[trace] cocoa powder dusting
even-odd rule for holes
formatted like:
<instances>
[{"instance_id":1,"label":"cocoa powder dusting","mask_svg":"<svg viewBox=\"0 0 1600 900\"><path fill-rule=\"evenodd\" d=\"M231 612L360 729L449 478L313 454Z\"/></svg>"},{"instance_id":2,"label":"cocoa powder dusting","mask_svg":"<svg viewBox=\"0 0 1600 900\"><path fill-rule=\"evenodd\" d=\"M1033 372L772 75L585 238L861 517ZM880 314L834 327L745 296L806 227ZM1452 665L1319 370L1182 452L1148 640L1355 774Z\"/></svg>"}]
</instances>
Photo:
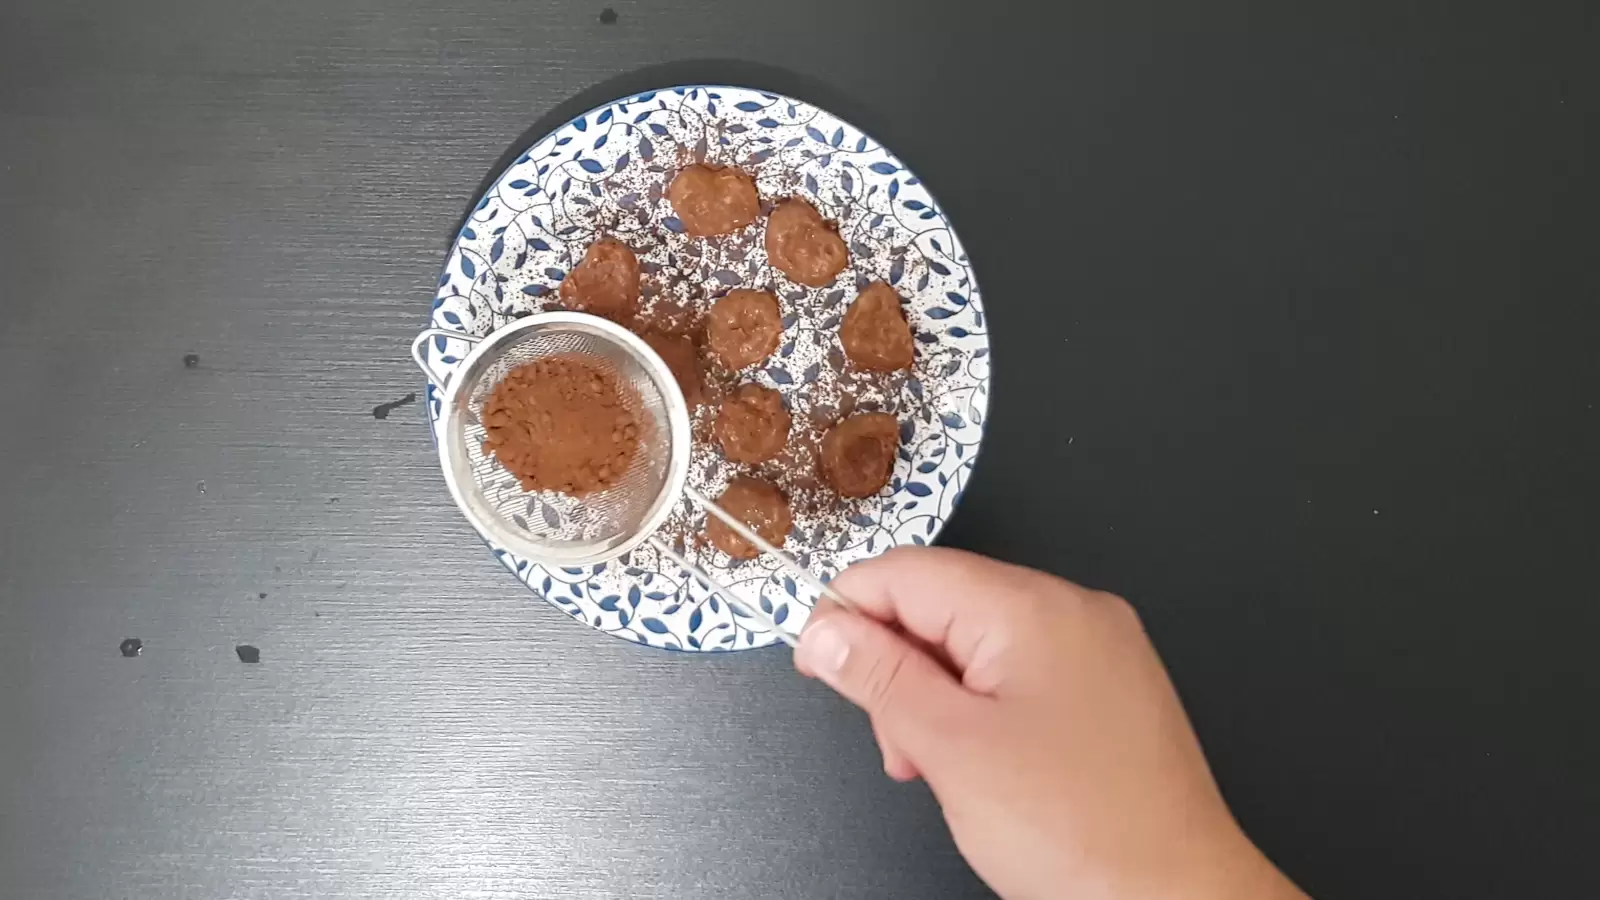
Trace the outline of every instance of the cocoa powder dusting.
<instances>
[{"instance_id":1,"label":"cocoa powder dusting","mask_svg":"<svg viewBox=\"0 0 1600 900\"><path fill-rule=\"evenodd\" d=\"M497 383L482 408L487 437L483 446L485 454L493 454L527 491L555 491L579 497L615 486L628 471L641 446L640 400L631 388L622 383L613 370L584 355L571 353L555 355L516 367Z\"/></svg>"}]
</instances>

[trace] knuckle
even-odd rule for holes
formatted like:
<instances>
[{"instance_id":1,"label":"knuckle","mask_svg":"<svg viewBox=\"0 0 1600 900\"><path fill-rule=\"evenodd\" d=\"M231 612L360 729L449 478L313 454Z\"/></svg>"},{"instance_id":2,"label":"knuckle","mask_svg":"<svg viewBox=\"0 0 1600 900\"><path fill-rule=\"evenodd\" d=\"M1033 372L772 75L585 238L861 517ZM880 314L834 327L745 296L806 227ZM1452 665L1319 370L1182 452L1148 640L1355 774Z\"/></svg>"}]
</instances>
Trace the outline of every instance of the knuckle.
<instances>
[{"instance_id":1,"label":"knuckle","mask_svg":"<svg viewBox=\"0 0 1600 900\"><path fill-rule=\"evenodd\" d=\"M1094 591L1090 595L1094 603L1111 622L1126 627L1143 630L1142 622L1138 613L1131 603L1119 595L1101 591Z\"/></svg>"}]
</instances>

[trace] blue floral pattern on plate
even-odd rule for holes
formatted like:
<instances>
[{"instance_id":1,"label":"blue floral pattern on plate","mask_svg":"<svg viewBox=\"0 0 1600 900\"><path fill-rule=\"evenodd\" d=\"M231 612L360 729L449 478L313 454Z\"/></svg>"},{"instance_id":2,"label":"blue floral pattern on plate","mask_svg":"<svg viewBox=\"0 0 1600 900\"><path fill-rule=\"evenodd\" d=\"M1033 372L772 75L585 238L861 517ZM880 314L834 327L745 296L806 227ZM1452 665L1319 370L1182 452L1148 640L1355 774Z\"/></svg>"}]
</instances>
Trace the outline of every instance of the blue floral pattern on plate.
<instances>
[{"instance_id":1,"label":"blue floral pattern on plate","mask_svg":"<svg viewBox=\"0 0 1600 900\"><path fill-rule=\"evenodd\" d=\"M969 478L982 438L989 391L989 345L980 292L962 245L922 181L870 136L826 111L781 95L730 86L684 86L627 97L584 114L528 148L478 201L447 258L433 303L432 325L479 336L555 301L560 281L601 233L657 245L640 259L647 276L664 268L690 273L700 296L742 286L774 290L788 309L784 345L755 380L782 391L799 416L809 402L806 391L837 348L837 327L853 288L881 278L901 293L918 345L918 363L893 397L878 398L901 419L901 447L890 484L878 496L854 502L827 522L798 519L786 549L822 578L898 544L930 544L952 512ZM778 637L646 550L590 568L546 567L491 545L492 551L517 578L558 608L600 631L645 645L688 651L739 650L771 645ZM828 289L802 289L771 270L756 239L733 256L689 239L661 194L678 167L695 161L739 165L754 173L763 198L802 195L838 225L851 250L851 267ZM691 541L685 548L717 576L788 629L799 630L816 599L768 559L740 563ZM445 383L469 350L467 343L439 337L427 347L430 367ZM691 482L714 496L731 471L714 459L693 468ZM441 392L430 382L426 402L433 429L438 427ZM529 514L550 514L535 496Z\"/></svg>"}]
</instances>

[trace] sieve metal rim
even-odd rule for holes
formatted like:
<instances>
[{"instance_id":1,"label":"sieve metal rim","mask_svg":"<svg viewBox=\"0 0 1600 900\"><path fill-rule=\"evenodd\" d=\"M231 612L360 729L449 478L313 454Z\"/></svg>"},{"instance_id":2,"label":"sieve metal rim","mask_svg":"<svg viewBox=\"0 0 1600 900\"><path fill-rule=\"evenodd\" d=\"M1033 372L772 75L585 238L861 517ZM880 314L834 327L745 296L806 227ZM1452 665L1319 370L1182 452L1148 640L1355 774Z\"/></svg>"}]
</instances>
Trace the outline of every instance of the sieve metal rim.
<instances>
[{"instance_id":1,"label":"sieve metal rim","mask_svg":"<svg viewBox=\"0 0 1600 900\"><path fill-rule=\"evenodd\" d=\"M436 433L444 478L453 500L471 525L489 541L518 556L544 564L582 566L607 561L630 551L653 536L671 515L686 486L690 461L690 424L687 405L681 389L664 360L637 335L612 321L585 313L554 311L519 318L483 337L433 327L419 334L413 345L413 358L436 386L440 384L427 365L425 343L436 335L461 340L473 345L441 390L441 408ZM525 538L492 511L476 489L465 440L466 392L488 360L494 360L502 348L530 331L555 329L584 332L618 343L636 356L662 396L670 431L667 470L661 489L638 528L621 541L593 550L572 551Z\"/></svg>"}]
</instances>

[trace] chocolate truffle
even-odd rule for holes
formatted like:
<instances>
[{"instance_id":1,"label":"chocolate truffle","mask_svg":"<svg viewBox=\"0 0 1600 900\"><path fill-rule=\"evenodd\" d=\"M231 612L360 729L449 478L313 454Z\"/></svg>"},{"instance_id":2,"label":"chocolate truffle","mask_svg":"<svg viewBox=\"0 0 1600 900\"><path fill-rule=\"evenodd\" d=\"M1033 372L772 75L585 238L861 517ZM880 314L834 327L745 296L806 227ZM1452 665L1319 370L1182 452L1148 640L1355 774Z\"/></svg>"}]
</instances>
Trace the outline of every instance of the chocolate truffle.
<instances>
[{"instance_id":1,"label":"chocolate truffle","mask_svg":"<svg viewBox=\"0 0 1600 900\"><path fill-rule=\"evenodd\" d=\"M822 218L815 208L804 199L792 197L779 203L770 215L765 235L766 252L771 263L793 281L811 287L823 287L830 284L848 263L848 251L835 226Z\"/></svg>"},{"instance_id":2,"label":"chocolate truffle","mask_svg":"<svg viewBox=\"0 0 1600 900\"><path fill-rule=\"evenodd\" d=\"M743 384L723 401L713 428L727 459L741 463L759 463L777 456L786 445L792 417L784 405L780 394L775 390L754 384Z\"/></svg>"},{"instance_id":3,"label":"chocolate truffle","mask_svg":"<svg viewBox=\"0 0 1600 900\"><path fill-rule=\"evenodd\" d=\"M707 326L709 347L728 369L736 371L765 359L779 346L783 328L777 297L768 292L742 289L735 289L716 301L709 312Z\"/></svg>"},{"instance_id":4,"label":"chocolate truffle","mask_svg":"<svg viewBox=\"0 0 1600 900\"><path fill-rule=\"evenodd\" d=\"M843 318L839 336L850 361L861 368L876 371L893 371L909 368L913 363L914 343L911 331L902 308L899 295L886 283L878 281L867 286L852 303Z\"/></svg>"},{"instance_id":5,"label":"chocolate truffle","mask_svg":"<svg viewBox=\"0 0 1600 900\"><path fill-rule=\"evenodd\" d=\"M731 233L752 224L759 216L760 204L754 181L748 173L733 167L716 167L696 163L680 170L669 185L666 194L686 233L696 237L712 237Z\"/></svg>"},{"instance_id":6,"label":"chocolate truffle","mask_svg":"<svg viewBox=\"0 0 1600 900\"><path fill-rule=\"evenodd\" d=\"M636 313L640 296L640 268L636 256L627 245L613 238L603 238L590 245L582 261L567 274L560 288L560 301L569 308L620 321L627 319Z\"/></svg>"},{"instance_id":7,"label":"chocolate truffle","mask_svg":"<svg viewBox=\"0 0 1600 900\"><path fill-rule=\"evenodd\" d=\"M746 476L733 478L716 502L725 511L748 526L771 544L781 548L793 523L788 500L780 490L771 483ZM713 514L708 514L706 534L712 544L736 560L754 559L761 554L759 548L743 539Z\"/></svg>"},{"instance_id":8,"label":"chocolate truffle","mask_svg":"<svg viewBox=\"0 0 1600 900\"><path fill-rule=\"evenodd\" d=\"M846 418L830 429L823 439L821 447L821 469L824 480L841 495L847 497L865 497L878 493L888 482L893 470L899 439L899 428L895 417L884 413L863 413Z\"/></svg>"}]
</instances>

